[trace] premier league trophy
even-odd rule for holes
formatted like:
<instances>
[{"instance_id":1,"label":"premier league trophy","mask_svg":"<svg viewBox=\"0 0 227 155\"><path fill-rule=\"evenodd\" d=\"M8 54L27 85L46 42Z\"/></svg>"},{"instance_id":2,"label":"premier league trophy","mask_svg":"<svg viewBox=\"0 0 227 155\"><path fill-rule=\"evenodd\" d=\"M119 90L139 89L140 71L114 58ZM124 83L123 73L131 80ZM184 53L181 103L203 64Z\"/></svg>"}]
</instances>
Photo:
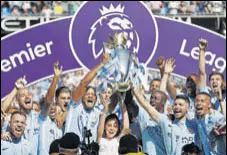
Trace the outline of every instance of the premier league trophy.
<instances>
[{"instance_id":1,"label":"premier league trophy","mask_svg":"<svg viewBox=\"0 0 227 155\"><path fill-rule=\"evenodd\" d=\"M125 97L125 92L129 90L130 88L130 82L136 83L134 82L139 80L135 80L136 75L138 71L139 67L138 63L136 63L136 59L135 54L129 51L126 44L127 42L127 37L123 33L119 34L115 33L114 36L110 36L109 39L109 43L103 43L105 52L109 53L111 57L111 60L100 69L97 74L97 77L101 82L99 89L102 92L106 90L107 86L107 81L113 84L116 84L116 90L121 96L121 100L123 101ZM103 80L105 79L106 81Z\"/></svg>"}]
</instances>

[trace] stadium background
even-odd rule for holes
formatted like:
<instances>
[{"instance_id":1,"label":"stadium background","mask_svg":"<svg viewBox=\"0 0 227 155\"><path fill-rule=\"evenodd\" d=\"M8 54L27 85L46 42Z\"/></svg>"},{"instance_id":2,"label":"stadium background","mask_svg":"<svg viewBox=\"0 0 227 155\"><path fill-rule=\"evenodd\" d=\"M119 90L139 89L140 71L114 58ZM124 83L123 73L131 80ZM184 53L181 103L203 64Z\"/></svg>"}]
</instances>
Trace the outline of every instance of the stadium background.
<instances>
[{"instance_id":1,"label":"stadium background","mask_svg":"<svg viewBox=\"0 0 227 155\"><path fill-rule=\"evenodd\" d=\"M36 24L46 22L51 20L68 16L72 16L78 9L83 2L84 1L16 1L1 1L1 37L4 37L12 33L29 27ZM155 15L160 16L164 16L189 23L201 26L211 30L220 34L226 36L226 1L151 1L143 1L153 13ZM86 75L87 71L81 68L63 74L58 82L58 86L67 86L73 90L77 88L81 79ZM29 87L34 96L34 100L38 102L41 97L47 93L47 90L51 82L52 78L50 78L39 82ZM171 80L175 85L177 89L184 90L185 79L177 76L172 76ZM149 69L148 82L149 82L154 78L160 77L158 70L154 69ZM92 83L94 85L98 84L98 82L95 78Z\"/></svg>"}]
</instances>

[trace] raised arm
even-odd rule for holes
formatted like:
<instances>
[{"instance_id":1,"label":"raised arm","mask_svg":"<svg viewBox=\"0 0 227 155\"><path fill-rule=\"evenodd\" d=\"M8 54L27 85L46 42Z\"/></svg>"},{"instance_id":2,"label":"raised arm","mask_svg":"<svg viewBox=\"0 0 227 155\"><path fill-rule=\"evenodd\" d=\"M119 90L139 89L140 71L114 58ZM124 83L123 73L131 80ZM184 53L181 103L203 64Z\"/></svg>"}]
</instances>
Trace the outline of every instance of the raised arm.
<instances>
[{"instance_id":1,"label":"raised arm","mask_svg":"<svg viewBox=\"0 0 227 155\"><path fill-rule=\"evenodd\" d=\"M96 142L99 144L100 143L100 139L102 138L104 130L105 121L108 111L109 103L106 99L105 101L101 95L100 94L100 99L104 106L104 111L102 115L101 114L101 118L99 122L99 126L98 129Z\"/></svg>"},{"instance_id":2,"label":"raised arm","mask_svg":"<svg viewBox=\"0 0 227 155\"><path fill-rule=\"evenodd\" d=\"M129 119L127 110L126 105L125 103L121 103L120 102L123 113L123 129L122 129L120 134L118 138L120 139L120 137L125 136L123 135L128 134L130 126L129 128Z\"/></svg>"},{"instance_id":3,"label":"raised arm","mask_svg":"<svg viewBox=\"0 0 227 155\"><path fill-rule=\"evenodd\" d=\"M174 70L176 66L175 63L175 59L171 58L169 59L167 59L167 60L164 67L164 72L161 80L160 89L161 91L165 92L167 87L167 83L169 79L170 75Z\"/></svg>"},{"instance_id":4,"label":"raised arm","mask_svg":"<svg viewBox=\"0 0 227 155\"><path fill-rule=\"evenodd\" d=\"M175 99L177 92L175 87L168 79L167 81L167 90L170 95L172 99ZM156 64L159 68L161 76L162 78L164 74L164 69L165 61L163 57L160 57L156 62Z\"/></svg>"},{"instance_id":5,"label":"raised arm","mask_svg":"<svg viewBox=\"0 0 227 155\"><path fill-rule=\"evenodd\" d=\"M3 113L6 113L6 111L10 106L11 105L13 100L17 93L19 89L24 88L26 84L26 77L24 76L23 78L19 78L15 83L15 85L13 89L3 102L1 104L1 109Z\"/></svg>"},{"instance_id":6,"label":"raised arm","mask_svg":"<svg viewBox=\"0 0 227 155\"><path fill-rule=\"evenodd\" d=\"M158 58L156 62L156 64L159 69L161 77L162 78L164 73L164 69L165 61L164 56L163 58L162 56Z\"/></svg>"},{"instance_id":7,"label":"raised arm","mask_svg":"<svg viewBox=\"0 0 227 155\"><path fill-rule=\"evenodd\" d=\"M133 88L132 91L134 95L137 99L140 105L146 110L153 120L157 122L158 120L158 114L159 114L157 110L153 107L152 107L146 99L145 101L143 96L142 96L137 88Z\"/></svg>"},{"instance_id":8,"label":"raised arm","mask_svg":"<svg viewBox=\"0 0 227 155\"><path fill-rule=\"evenodd\" d=\"M202 89L205 88L206 84L206 78L207 80L205 66L206 65L205 62L205 50L208 45L208 44L207 40L203 39L200 39L199 42L199 47L200 51L199 58L199 76L198 85L198 89Z\"/></svg>"},{"instance_id":9,"label":"raised arm","mask_svg":"<svg viewBox=\"0 0 227 155\"><path fill-rule=\"evenodd\" d=\"M51 84L49 88L46 96L44 104L45 103L49 104L52 103L54 101L54 97L56 89L57 83L59 79L62 72L62 67L63 69L62 65L60 68L58 67L59 63L58 61L54 63L54 76Z\"/></svg>"},{"instance_id":10,"label":"raised arm","mask_svg":"<svg viewBox=\"0 0 227 155\"><path fill-rule=\"evenodd\" d=\"M104 53L106 54L103 54L102 60L100 64L99 64L90 71L84 78L81 82L78 87L73 93L72 97L73 101L77 102L78 101L81 99L84 94L86 90L86 88L90 82L94 79L99 69L105 65L109 59L110 57L108 53Z\"/></svg>"}]
</instances>

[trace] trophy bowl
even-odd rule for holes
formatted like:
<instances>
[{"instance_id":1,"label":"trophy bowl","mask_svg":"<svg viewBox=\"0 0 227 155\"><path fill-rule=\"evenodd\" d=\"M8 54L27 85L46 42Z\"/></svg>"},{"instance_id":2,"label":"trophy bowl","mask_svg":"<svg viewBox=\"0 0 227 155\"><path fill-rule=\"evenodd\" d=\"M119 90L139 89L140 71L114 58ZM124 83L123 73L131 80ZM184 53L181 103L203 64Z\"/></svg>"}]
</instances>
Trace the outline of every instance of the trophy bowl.
<instances>
[{"instance_id":1,"label":"trophy bowl","mask_svg":"<svg viewBox=\"0 0 227 155\"><path fill-rule=\"evenodd\" d=\"M119 46L115 48L116 55L117 59L117 64L118 70L120 74L120 80L118 82L117 91L121 92L125 92L129 90L130 88L129 82L127 81L129 81L130 73L130 68L132 64L132 55L133 57L132 53L131 53L125 48L121 46Z\"/></svg>"}]
</instances>

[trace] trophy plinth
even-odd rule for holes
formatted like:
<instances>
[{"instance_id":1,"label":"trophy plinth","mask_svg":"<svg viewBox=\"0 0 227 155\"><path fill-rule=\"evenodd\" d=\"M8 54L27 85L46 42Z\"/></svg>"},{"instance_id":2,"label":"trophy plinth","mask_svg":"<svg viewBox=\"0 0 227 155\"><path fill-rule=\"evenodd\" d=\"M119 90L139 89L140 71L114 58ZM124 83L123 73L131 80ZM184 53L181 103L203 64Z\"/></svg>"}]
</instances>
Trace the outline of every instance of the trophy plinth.
<instances>
[{"instance_id":1,"label":"trophy plinth","mask_svg":"<svg viewBox=\"0 0 227 155\"><path fill-rule=\"evenodd\" d=\"M130 89L130 85L127 83L119 83L118 86L117 91L120 92L125 92L129 90Z\"/></svg>"}]
</instances>

